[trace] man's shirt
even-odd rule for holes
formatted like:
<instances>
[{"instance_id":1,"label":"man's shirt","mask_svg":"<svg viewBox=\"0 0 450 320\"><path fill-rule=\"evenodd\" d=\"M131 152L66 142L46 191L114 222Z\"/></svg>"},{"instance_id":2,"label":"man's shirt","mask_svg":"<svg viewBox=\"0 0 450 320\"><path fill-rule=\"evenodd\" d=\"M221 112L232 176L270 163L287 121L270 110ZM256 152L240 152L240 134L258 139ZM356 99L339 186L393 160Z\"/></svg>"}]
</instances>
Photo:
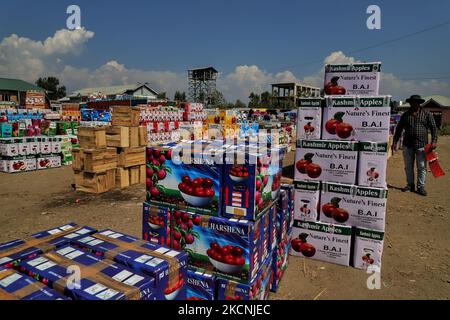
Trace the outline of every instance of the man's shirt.
<instances>
[{"instance_id":1,"label":"man's shirt","mask_svg":"<svg viewBox=\"0 0 450 320\"><path fill-rule=\"evenodd\" d=\"M415 116L411 110L406 111L401 117L396 129L393 141L395 145L399 140L403 131L404 131L403 145L407 147L412 148L419 149L425 147L428 143L428 130L432 131L431 132L432 138L432 143L437 143L437 127L434 118L431 113L421 108L420 107Z\"/></svg>"}]
</instances>

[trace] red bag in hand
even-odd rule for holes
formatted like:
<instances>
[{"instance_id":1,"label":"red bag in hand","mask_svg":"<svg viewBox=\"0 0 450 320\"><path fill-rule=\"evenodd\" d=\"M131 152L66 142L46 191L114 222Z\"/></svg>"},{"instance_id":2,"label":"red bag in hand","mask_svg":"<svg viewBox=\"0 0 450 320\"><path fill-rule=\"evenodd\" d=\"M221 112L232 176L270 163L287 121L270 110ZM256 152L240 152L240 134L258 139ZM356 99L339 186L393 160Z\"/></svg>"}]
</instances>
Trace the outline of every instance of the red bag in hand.
<instances>
[{"instance_id":1,"label":"red bag in hand","mask_svg":"<svg viewBox=\"0 0 450 320\"><path fill-rule=\"evenodd\" d=\"M432 147L431 149L431 144L429 144L425 146L426 159L430 167L430 169L434 177L440 177L445 175L445 173L439 163L437 153L433 151Z\"/></svg>"}]
</instances>

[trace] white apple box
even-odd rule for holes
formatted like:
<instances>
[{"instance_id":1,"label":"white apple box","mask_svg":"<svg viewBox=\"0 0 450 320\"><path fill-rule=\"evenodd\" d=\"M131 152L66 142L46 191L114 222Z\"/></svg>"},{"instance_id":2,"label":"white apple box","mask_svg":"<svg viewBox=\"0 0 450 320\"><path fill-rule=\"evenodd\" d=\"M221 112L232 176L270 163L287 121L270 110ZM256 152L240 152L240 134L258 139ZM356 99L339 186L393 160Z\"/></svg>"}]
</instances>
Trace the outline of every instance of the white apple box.
<instances>
[{"instance_id":1,"label":"white apple box","mask_svg":"<svg viewBox=\"0 0 450 320\"><path fill-rule=\"evenodd\" d=\"M303 222L295 219L292 232L291 249L291 255L318 260L326 262L334 263L346 266L350 266L352 228L347 226L339 226L317 222ZM295 239L299 239L299 236L305 238L307 245L303 245L299 247L294 245ZM311 257L311 245L314 249L314 253Z\"/></svg>"},{"instance_id":2,"label":"white apple box","mask_svg":"<svg viewBox=\"0 0 450 320\"><path fill-rule=\"evenodd\" d=\"M325 65L325 79L324 84L325 94L329 95L334 93L327 91L330 83L334 82L346 91L339 94L352 95L379 95L379 87L381 66L381 62L372 62L370 63L346 64L329 64Z\"/></svg>"},{"instance_id":3,"label":"white apple box","mask_svg":"<svg viewBox=\"0 0 450 320\"><path fill-rule=\"evenodd\" d=\"M26 171L32 171L36 170L36 158L32 157L28 157L30 158L26 158L25 162L27 167Z\"/></svg>"},{"instance_id":4,"label":"white apple box","mask_svg":"<svg viewBox=\"0 0 450 320\"><path fill-rule=\"evenodd\" d=\"M61 146L62 138L60 137L53 137L51 140L51 153L57 154L61 152Z\"/></svg>"},{"instance_id":5,"label":"white apple box","mask_svg":"<svg viewBox=\"0 0 450 320\"><path fill-rule=\"evenodd\" d=\"M384 232L361 228L356 228L355 233L353 255L353 267L366 270L371 266L381 269L381 264L383 248L384 238Z\"/></svg>"},{"instance_id":6,"label":"white apple box","mask_svg":"<svg viewBox=\"0 0 450 320\"><path fill-rule=\"evenodd\" d=\"M295 180L322 181L328 181L342 183L354 184L356 181L358 152L358 143L354 141L336 141L314 140L299 140L297 143L295 170ZM310 159L311 163L320 167L321 172L319 176L313 175L313 171L302 173L297 169L297 165L300 160L304 160L306 158Z\"/></svg>"},{"instance_id":7,"label":"white apple box","mask_svg":"<svg viewBox=\"0 0 450 320\"><path fill-rule=\"evenodd\" d=\"M51 167L54 168L62 167L61 166L61 157L59 156L52 156L50 159L51 163Z\"/></svg>"},{"instance_id":8,"label":"white apple box","mask_svg":"<svg viewBox=\"0 0 450 320\"><path fill-rule=\"evenodd\" d=\"M359 146L358 167L358 185L363 186L385 188L387 188L386 177L388 154L388 143L364 142L360 142Z\"/></svg>"},{"instance_id":9,"label":"white apple box","mask_svg":"<svg viewBox=\"0 0 450 320\"><path fill-rule=\"evenodd\" d=\"M0 172L8 172L7 169L6 162L7 160L0 159Z\"/></svg>"},{"instance_id":10,"label":"white apple box","mask_svg":"<svg viewBox=\"0 0 450 320\"><path fill-rule=\"evenodd\" d=\"M40 146L40 153L43 154L50 154L51 152L51 143L50 138L46 137L41 137L39 138Z\"/></svg>"},{"instance_id":11,"label":"white apple box","mask_svg":"<svg viewBox=\"0 0 450 320\"><path fill-rule=\"evenodd\" d=\"M23 140L19 138L3 138L5 139L0 139L0 155L10 157L14 157L19 155L19 143Z\"/></svg>"},{"instance_id":12,"label":"white apple box","mask_svg":"<svg viewBox=\"0 0 450 320\"><path fill-rule=\"evenodd\" d=\"M323 99L319 98L311 98L307 99L299 99L299 107L297 113L297 139L308 140L316 140L321 138L322 112Z\"/></svg>"},{"instance_id":13,"label":"white apple box","mask_svg":"<svg viewBox=\"0 0 450 320\"><path fill-rule=\"evenodd\" d=\"M26 169L25 158L18 158L14 159L6 160L6 171L10 173L22 172L26 171Z\"/></svg>"},{"instance_id":14,"label":"white apple box","mask_svg":"<svg viewBox=\"0 0 450 320\"><path fill-rule=\"evenodd\" d=\"M387 196L388 190L381 188L362 187L358 186L334 183L322 183L320 218L321 222L365 228L382 231L385 231L385 225L387 201ZM323 206L329 203L334 204L338 201L338 207L348 213L348 220L344 221L338 221L333 217L327 217L323 211Z\"/></svg>"},{"instance_id":15,"label":"white apple box","mask_svg":"<svg viewBox=\"0 0 450 320\"><path fill-rule=\"evenodd\" d=\"M37 138L27 138L28 144L29 155L35 155L40 153L40 144Z\"/></svg>"},{"instance_id":16,"label":"white apple box","mask_svg":"<svg viewBox=\"0 0 450 320\"><path fill-rule=\"evenodd\" d=\"M30 154L29 145L25 138L22 142L18 143L18 152L20 156L26 156Z\"/></svg>"},{"instance_id":17,"label":"white apple box","mask_svg":"<svg viewBox=\"0 0 450 320\"><path fill-rule=\"evenodd\" d=\"M294 188L295 186L294 197L295 201L294 208L294 219L302 221L317 221L319 217L319 213L320 189L320 182L312 181L294 181Z\"/></svg>"},{"instance_id":18,"label":"white apple box","mask_svg":"<svg viewBox=\"0 0 450 320\"><path fill-rule=\"evenodd\" d=\"M331 140L372 141L378 141L383 142L389 140L390 120L390 104L391 96L372 96L368 97L356 96L326 96L326 106L323 111L322 134L322 139ZM332 126L333 121L337 126Z\"/></svg>"}]
</instances>

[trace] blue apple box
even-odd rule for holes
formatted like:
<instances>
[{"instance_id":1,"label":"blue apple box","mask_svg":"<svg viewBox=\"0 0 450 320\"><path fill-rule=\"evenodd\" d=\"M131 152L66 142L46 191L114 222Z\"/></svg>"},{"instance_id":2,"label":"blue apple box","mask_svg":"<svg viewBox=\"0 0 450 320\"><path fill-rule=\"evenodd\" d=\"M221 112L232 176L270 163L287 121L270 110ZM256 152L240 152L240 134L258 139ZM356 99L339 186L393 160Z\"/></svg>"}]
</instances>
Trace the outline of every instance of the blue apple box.
<instances>
[{"instance_id":1,"label":"blue apple box","mask_svg":"<svg viewBox=\"0 0 450 320\"><path fill-rule=\"evenodd\" d=\"M157 244L169 246L167 241L168 237L168 233L169 221L168 215L170 210L167 206L162 205L158 203L150 202L143 202L143 219L142 224L143 240L149 241Z\"/></svg>"},{"instance_id":2,"label":"blue apple box","mask_svg":"<svg viewBox=\"0 0 450 320\"><path fill-rule=\"evenodd\" d=\"M215 300L216 282L216 277L211 273L205 271L201 271L189 268L187 272L187 289L186 300Z\"/></svg>"},{"instance_id":3,"label":"blue apple box","mask_svg":"<svg viewBox=\"0 0 450 320\"><path fill-rule=\"evenodd\" d=\"M147 175L146 179L147 189L147 201L155 201L165 204L173 204L195 208L202 210L202 214L217 216L221 216L221 190L223 178L223 152L225 148L212 141L183 141L175 145L165 145L153 147L147 149Z\"/></svg>"},{"instance_id":4,"label":"blue apple box","mask_svg":"<svg viewBox=\"0 0 450 320\"><path fill-rule=\"evenodd\" d=\"M189 256L190 266L197 269L210 271L219 276L243 283L249 283L256 276L262 262L263 250L263 232L264 214L269 212L268 208L257 221L250 221L246 219L227 218L199 215L179 207L171 209L170 218L170 242L172 246L188 252Z\"/></svg>"},{"instance_id":5,"label":"blue apple box","mask_svg":"<svg viewBox=\"0 0 450 320\"><path fill-rule=\"evenodd\" d=\"M161 300L183 300L186 296L186 289L185 282L188 263L188 255L184 252L173 250L154 243L141 240L134 237L107 229L98 233L90 235L72 242L74 246L100 256L105 257L137 271L155 278L154 287L156 299Z\"/></svg>"},{"instance_id":6,"label":"blue apple box","mask_svg":"<svg viewBox=\"0 0 450 320\"><path fill-rule=\"evenodd\" d=\"M277 292L278 287L284 273L288 265L289 253L291 246L291 235L287 234L285 238L277 244L275 251L273 252L273 256L272 267L273 273L271 285L271 292Z\"/></svg>"},{"instance_id":7,"label":"blue apple box","mask_svg":"<svg viewBox=\"0 0 450 320\"><path fill-rule=\"evenodd\" d=\"M276 206L277 204L275 200L267 209L267 213L262 216L262 221L264 221L263 225L262 242L262 262L274 251L276 241L274 241L276 232L275 230L276 224Z\"/></svg>"},{"instance_id":8,"label":"blue apple box","mask_svg":"<svg viewBox=\"0 0 450 320\"><path fill-rule=\"evenodd\" d=\"M277 237L276 241L279 242L286 237L289 227L288 227L290 222L289 207L288 198L286 190L280 190L280 196L278 200L276 209L277 213L276 231Z\"/></svg>"},{"instance_id":9,"label":"blue apple box","mask_svg":"<svg viewBox=\"0 0 450 320\"><path fill-rule=\"evenodd\" d=\"M105 258L80 250L73 246L69 245L60 248L55 251L49 252L35 258L20 263L17 268L21 272L28 275L71 298L77 300L155 300L156 296L154 290L154 278L132 270L121 264ZM78 276L74 273L79 271ZM78 284L75 280L79 280Z\"/></svg>"},{"instance_id":10,"label":"blue apple box","mask_svg":"<svg viewBox=\"0 0 450 320\"><path fill-rule=\"evenodd\" d=\"M13 269L0 269L0 294L1 300L6 299L30 301L31 300L69 300L69 299L56 291L47 287L41 283L32 278L22 274Z\"/></svg>"},{"instance_id":11,"label":"blue apple box","mask_svg":"<svg viewBox=\"0 0 450 320\"><path fill-rule=\"evenodd\" d=\"M15 266L21 261L35 257L40 254L47 252L67 244L72 240L83 237L96 231L95 229L88 227L81 227L74 223L70 223L65 225L34 234L29 239L17 239L6 243L0 244L0 267L5 267L10 268Z\"/></svg>"},{"instance_id":12,"label":"blue apple box","mask_svg":"<svg viewBox=\"0 0 450 320\"><path fill-rule=\"evenodd\" d=\"M252 152L251 149L241 145L242 146L233 146L226 149L224 171L223 205L222 216L229 218L242 218L250 220L256 220L260 215L264 209L268 207L273 200L277 199L280 189L282 172L279 164L279 160L271 161L271 157L267 152L263 153Z\"/></svg>"},{"instance_id":13,"label":"blue apple box","mask_svg":"<svg viewBox=\"0 0 450 320\"><path fill-rule=\"evenodd\" d=\"M269 294L270 288L272 255L269 255L264 262L258 271L257 277L248 284L239 283L231 280L220 277L217 280L217 300L267 300Z\"/></svg>"}]
</instances>

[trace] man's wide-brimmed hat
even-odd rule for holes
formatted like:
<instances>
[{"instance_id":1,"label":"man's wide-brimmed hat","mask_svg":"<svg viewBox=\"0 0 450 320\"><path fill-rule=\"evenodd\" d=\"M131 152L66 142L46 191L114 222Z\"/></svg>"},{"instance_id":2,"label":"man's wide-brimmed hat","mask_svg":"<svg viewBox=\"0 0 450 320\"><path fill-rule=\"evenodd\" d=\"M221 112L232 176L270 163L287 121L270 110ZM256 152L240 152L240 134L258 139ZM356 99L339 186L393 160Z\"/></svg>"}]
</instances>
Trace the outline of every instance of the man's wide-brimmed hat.
<instances>
[{"instance_id":1,"label":"man's wide-brimmed hat","mask_svg":"<svg viewBox=\"0 0 450 320\"><path fill-rule=\"evenodd\" d=\"M409 102L415 101L421 104L425 102L425 100L419 95L412 95L410 98L406 99L406 103L411 103Z\"/></svg>"}]
</instances>

